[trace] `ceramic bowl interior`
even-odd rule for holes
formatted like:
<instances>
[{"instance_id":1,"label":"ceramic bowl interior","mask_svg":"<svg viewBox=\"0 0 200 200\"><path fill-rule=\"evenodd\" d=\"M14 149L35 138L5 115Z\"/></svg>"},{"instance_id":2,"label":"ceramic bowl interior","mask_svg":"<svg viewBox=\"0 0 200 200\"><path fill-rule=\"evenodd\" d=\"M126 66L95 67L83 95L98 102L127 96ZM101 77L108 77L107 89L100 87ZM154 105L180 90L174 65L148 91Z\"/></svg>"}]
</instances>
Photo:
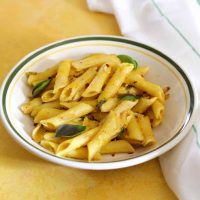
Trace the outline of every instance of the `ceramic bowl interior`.
<instances>
[{"instance_id":1,"label":"ceramic bowl interior","mask_svg":"<svg viewBox=\"0 0 200 200\"><path fill-rule=\"evenodd\" d=\"M3 85L1 98L2 102L2 117L10 133L16 140L30 151L46 159L63 165L89 169L108 169L124 167L140 163L158 156L171 148L181 140L190 128L194 117L194 113L196 106L196 97L191 83L186 75L178 65L162 53L148 46L133 41L118 37L92 36L88 37L82 37L65 40L54 43L41 48L30 54L17 64L8 76ZM148 66L150 69L145 78L163 87L170 86L170 97L166 102L166 108L164 120L162 124L154 130L157 141L156 145L152 147L138 148L134 154L118 154L114 156L108 155L103 156L102 160L89 163L86 161L71 159L65 159L57 157L36 143L31 138L31 133L33 129L33 123L30 117L22 113L19 109L22 103L28 101L27 95L31 92L26 82L27 80L25 73L29 71L35 71L40 72L52 66L65 59L79 59L90 54L95 53L122 54L126 54L132 57L138 61L139 67Z\"/></svg>"}]
</instances>

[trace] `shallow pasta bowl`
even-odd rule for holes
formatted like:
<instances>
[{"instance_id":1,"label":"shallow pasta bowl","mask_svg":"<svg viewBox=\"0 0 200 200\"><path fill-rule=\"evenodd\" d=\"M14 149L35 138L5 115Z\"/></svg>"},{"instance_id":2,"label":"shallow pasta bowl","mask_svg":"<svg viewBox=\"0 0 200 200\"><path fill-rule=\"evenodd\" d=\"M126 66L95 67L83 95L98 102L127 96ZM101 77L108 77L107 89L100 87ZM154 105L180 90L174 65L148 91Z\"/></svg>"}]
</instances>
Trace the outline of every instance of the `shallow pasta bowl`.
<instances>
[{"instance_id":1,"label":"shallow pasta bowl","mask_svg":"<svg viewBox=\"0 0 200 200\"><path fill-rule=\"evenodd\" d=\"M28 150L33 153L45 159L58 164L79 168L86 169L100 170L122 168L142 163L158 156L164 153L172 148L181 141L190 129L196 117L197 111L197 95L191 82L183 70L172 60L162 53L149 46L120 37L108 36L87 36L68 39L56 42L45 46L36 50L28 55L17 64L8 75L3 84L1 90L1 117L6 127L15 140ZM144 77L148 80L164 87L170 87L170 97L166 102L166 110L163 123L158 127L154 129L155 136L157 140L157 144L153 146L138 149L134 154L116 154L115 156L107 155L103 156L100 161L89 162L77 159L63 158L58 157L45 149L31 139L31 133L34 127L31 119L20 111L20 105L28 100L27 94L31 92L26 83L26 72L31 71L42 71L56 64L60 61L68 58L73 59L78 59L90 54L96 53L125 54L130 56L137 60L140 66L147 66L150 68L149 73Z\"/></svg>"}]
</instances>

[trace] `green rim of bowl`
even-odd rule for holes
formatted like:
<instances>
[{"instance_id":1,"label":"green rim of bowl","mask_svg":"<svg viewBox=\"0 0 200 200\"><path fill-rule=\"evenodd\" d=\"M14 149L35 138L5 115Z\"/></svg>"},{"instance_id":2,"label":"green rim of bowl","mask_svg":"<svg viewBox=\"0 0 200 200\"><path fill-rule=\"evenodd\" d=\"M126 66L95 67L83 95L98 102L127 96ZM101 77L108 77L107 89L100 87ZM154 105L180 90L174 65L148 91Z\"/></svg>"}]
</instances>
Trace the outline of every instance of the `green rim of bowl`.
<instances>
[{"instance_id":1,"label":"green rim of bowl","mask_svg":"<svg viewBox=\"0 0 200 200\"><path fill-rule=\"evenodd\" d=\"M50 156L55 157L59 159L70 161L74 161L84 163L89 163L86 161L84 161L73 159L62 158L42 150L36 147L23 138L13 126L8 116L6 106L6 95L11 82L15 76L22 68L25 65L37 56L45 52L54 48L59 47L63 45L79 42L92 41L107 41L123 43L140 47L156 54L169 62L181 75L185 81L186 85L187 85L190 97L190 105L189 110L185 119L184 123L180 128L175 135L166 142L160 146L142 155L134 157L134 158L123 159L115 161L103 162L92 162L91 164L111 163L116 162L134 159L135 158L140 157L155 151L161 148L167 144L180 134L184 128L188 123L189 122L191 117L194 110L195 98L194 92L191 84L188 78L182 69L172 60L170 58L159 51L147 45L130 40L118 37L106 36L86 36L84 37L80 37L69 39L63 40L49 45L44 47L37 50L16 66L14 70L8 76L4 85L2 96L2 110L7 122L11 128L17 135L19 137L25 142L29 145L38 150Z\"/></svg>"}]
</instances>

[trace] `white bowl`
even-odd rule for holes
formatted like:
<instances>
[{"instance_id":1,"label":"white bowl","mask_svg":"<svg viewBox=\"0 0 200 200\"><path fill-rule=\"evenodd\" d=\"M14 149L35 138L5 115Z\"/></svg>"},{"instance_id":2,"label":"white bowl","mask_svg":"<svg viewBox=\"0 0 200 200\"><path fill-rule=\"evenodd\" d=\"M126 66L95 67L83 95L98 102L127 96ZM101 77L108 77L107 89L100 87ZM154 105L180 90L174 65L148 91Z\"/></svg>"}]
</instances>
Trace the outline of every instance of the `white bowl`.
<instances>
[{"instance_id":1,"label":"white bowl","mask_svg":"<svg viewBox=\"0 0 200 200\"><path fill-rule=\"evenodd\" d=\"M53 43L40 48L28 55L17 64L8 75L3 84L1 89L1 117L6 127L15 140L28 150L33 153L45 159L62 165L85 169L101 170L121 168L138 164L147 161L164 153L173 147L183 139L190 129L196 117L197 103L197 95L191 82L183 70L172 60L162 53L149 46L120 37L108 36L87 36L83 37L78 37L64 40ZM93 53L103 53L126 54L131 56L138 61L139 66L149 66L150 70L146 79L156 83L163 87L167 86L171 87L170 96L166 103L166 109L164 121L158 128L153 129L158 142L154 147L150 147L138 149L134 154L120 154L113 156L108 155L104 156L101 161L90 162L74 159L64 159L56 156L45 149L31 139L31 134L33 127L33 121L19 110L20 105L28 100L27 93L30 93L30 89L26 83L26 77L25 73L28 71L41 71L56 64L60 61L67 58L74 59L78 59Z\"/></svg>"}]
</instances>

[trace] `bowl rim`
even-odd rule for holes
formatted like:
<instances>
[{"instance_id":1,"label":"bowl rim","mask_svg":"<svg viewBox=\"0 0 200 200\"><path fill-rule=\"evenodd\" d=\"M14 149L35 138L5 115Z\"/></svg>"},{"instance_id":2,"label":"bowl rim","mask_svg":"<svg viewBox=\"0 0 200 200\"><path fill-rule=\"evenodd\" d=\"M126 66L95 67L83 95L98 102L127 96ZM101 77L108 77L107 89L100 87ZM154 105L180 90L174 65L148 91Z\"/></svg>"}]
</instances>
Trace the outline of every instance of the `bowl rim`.
<instances>
[{"instance_id":1,"label":"bowl rim","mask_svg":"<svg viewBox=\"0 0 200 200\"><path fill-rule=\"evenodd\" d=\"M152 159L168 151L182 140L187 134L191 128L195 119L196 119L198 103L197 98L197 93L195 88L192 82L188 77L184 70L176 63L170 58L158 50L148 45L124 37L108 35L88 35L84 36L79 36L65 39L54 42L43 46L33 51L28 54L18 62L8 74L5 79L2 85L0 97L1 99L1 118L9 134L21 145L30 152L40 157L52 162L66 166L84 169L101 170L122 168L142 163ZM192 98L192 104L190 104L189 113L190 115L184 122L184 123L176 134L165 143L158 147L140 156L135 157L124 160L107 162L89 162L74 160L70 160L58 157L49 153L45 152L31 144L27 141L20 135L17 132L10 122L5 109L6 109L5 101L6 99L6 92L9 86L12 81L11 79L16 76L19 70L34 58L44 53L49 50L53 50L54 48L69 44L78 42L95 41L95 40L102 41L119 42L124 44L133 45L144 49L152 52L157 55L161 57L172 65L176 70L183 78L187 85L190 96L190 103Z\"/></svg>"}]
</instances>

